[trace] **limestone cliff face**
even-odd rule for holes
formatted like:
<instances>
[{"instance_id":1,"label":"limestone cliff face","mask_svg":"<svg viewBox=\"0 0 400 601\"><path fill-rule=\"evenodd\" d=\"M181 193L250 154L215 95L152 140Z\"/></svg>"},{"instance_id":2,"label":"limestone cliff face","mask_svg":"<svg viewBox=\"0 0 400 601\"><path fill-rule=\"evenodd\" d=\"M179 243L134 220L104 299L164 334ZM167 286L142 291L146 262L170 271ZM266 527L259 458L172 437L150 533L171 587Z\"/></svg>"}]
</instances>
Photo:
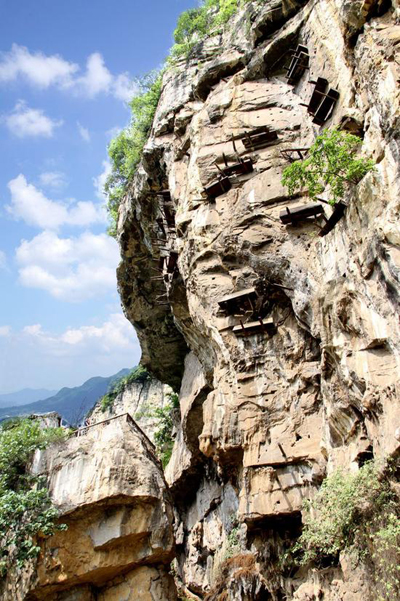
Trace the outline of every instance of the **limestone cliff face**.
<instances>
[{"instance_id":1,"label":"limestone cliff face","mask_svg":"<svg viewBox=\"0 0 400 601\"><path fill-rule=\"evenodd\" d=\"M133 385L105 412L95 408L90 427L36 455L31 470L47 477L50 493L68 529L42 541L39 559L0 583L3 601L175 601L179 598L212 601L342 601L375 600L367 567L360 562L356 567L343 554L337 564L320 569L286 569L281 562L283 551L293 544L301 530L303 500L312 497L325 477L339 466L353 472L369 458L397 456L400 452L399 367L400 332L398 314L400 284L399 95L400 10L394 0L274 0L250 3L230 22L226 32L198 44L191 60L169 69L143 161L120 210L119 237L122 259L117 275L125 312L138 332L145 366L160 380ZM329 88L339 91L339 99L326 124L357 133L364 138L363 152L376 161L376 168L349 192L343 217L325 237L318 237L323 218L284 225L279 212L309 203L308 198L289 197L280 180L290 148L308 148L321 130L305 107L318 77L326 79ZM152 443L156 423L148 406L164 407L172 388L179 391L180 410L172 458L164 474ZM230 185L213 199L204 192L224 167L238 161L251 158L253 169L230 177ZM300 44L309 50L309 68L293 86L285 76L290 50ZM267 128L274 133L270 144L251 149L248 136ZM247 296L228 306L220 300L246 290ZM242 335L252 313L265 320Z\"/></svg>"},{"instance_id":2,"label":"limestone cliff face","mask_svg":"<svg viewBox=\"0 0 400 601\"><path fill-rule=\"evenodd\" d=\"M168 71L151 135L140 168L120 211L119 233L122 261L117 274L124 310L138 332L145 364L161 380L180 390L181 419L172 459L165 474L174 499L178 578L189 598L199 599L215 585L219 565L233 543L243 552L252 552L258 562L247 569L250 580L229 577L224 599L321 599L350 601L370 597L366 575L342 564L320 572L280 575L275 565L282 545L299 534L302 502L313 494L325 476L339 466L355 471L366 458L391 456L399 451L399 271L400 265L399 194L399 7L390 1L360 0L273 1L251 4L232 21L228 31L199 45L195 59ZM363 152L378 164L348 195L345 215L331 232L320 239L317 220L286 226L279 219L280 210L308 203L307 199L289 197L280 180L287 163L280 150L309 147L321 130L305 108L318 76L341 94L327 125L358 133L364 137ZM253 287L259 314L275 322L276 329L240 337L233 329L239 319L222 312L218 301L226 296ZM237 160L231 139L233 135L240 158L253 158L253 172L231 178L231 188L211 201L203 191L218 175L215 161L223 168L223 154L231 165ZM289 85L284 71L289 49L301 44L309 48L309 69L296 85ZM266 125L278 135L275 145L249 151L241 141Z\"/></svg>"},{"instance_id":3,"label":"limestone cliff face","mask_svg":"<svg viewBox=\"0 0 400 601\"><path fill-rule=\"evenodd\" d=\"M60 521L67 525L68 529L40 542L41 552L39 559L22 571L11 572L3 585L0 597L5 601L40 600L49 601L176 601L176 589L168 570L169 563L174 556L173 519L173 505L153 445L131 418L125 415L77 432L75 436L36 453L32 468L33 473L46 475L52 500L60 513Z\"/></svg>"},{"instance_id":4,"label":"limestone cliff face","mask_svg":"<svg viewBox=\"0 0 400 601\"><path fill-rule=\"evenodd\" d=\"M158 408L163 409L170 401L170 397L172 390L170 387L153 378L142 382L132 383L121 393L117 396L111 406L105 410L99 402L89 417L89 424L95 424L121 415L128 414L145 433L154 444L154 433L159 427L159 421L154 414L154 410Z\"/></svg>"}]
</instances>

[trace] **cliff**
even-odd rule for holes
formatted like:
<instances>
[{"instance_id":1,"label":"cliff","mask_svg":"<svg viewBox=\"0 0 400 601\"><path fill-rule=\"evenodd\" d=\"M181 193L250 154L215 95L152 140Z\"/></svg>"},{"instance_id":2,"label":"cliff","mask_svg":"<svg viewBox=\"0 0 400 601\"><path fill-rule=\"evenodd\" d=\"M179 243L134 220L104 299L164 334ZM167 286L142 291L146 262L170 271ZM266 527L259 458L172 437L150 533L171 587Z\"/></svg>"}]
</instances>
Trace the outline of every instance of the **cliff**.
<instances>
[{"instance_id":1,"label":"cliff","mask_svg":"<svg viewBox=\"0 0 400 601\"><path fill-rule=\"evenodd\" d=\"M81 428L67 438L54 443L44 450L36 451L30 470L32 476L44 476L54 505L59 513L59 522L67 527L49 538L41 537L38 542L41 547L40 556L27 563L23 570L13 567L0 585L0 596L5 601L39 600L48 601L139 601L176 601L175 583L168 572L169 565L174 556L173 519L172 501L154 445L130 415L137 416L137 422L146 426L151 437L158 423L142 409L163 407L168 388L151 379L143 383L133 384L115 399L114 406L103 412L98 407L92 413L89 427ZM43 427L58 426L59 417L54 413L40 418ZM137 415L140 408L145 415Z\"/></svg>"},{"instance_id":2,"label":"cliff","mask_svg":"<svg viewBox=\"0 0 400 601\"><path fill-rule=\"evenodd\" d=\"M400 284L399 95L400 8L388 0L269 0L246 3L222 32L198 41L189 60L183 59L165 73L162 94L141 164L119 210L118 235L122 259L117 273L124 311L137 331L142 349L142 362L160 381L118 399L109 412L94 411L92 421L106 421L36 455L33 470L47 476L52 497L69 529L43 541L38 564L6 579L4 600L111 601L171 601L177 598L213 601L352 601L396 598L396 592L377 592L374 565L362 556L356 559L344 550L304 565L287 560L305 521L304 501L315 497L326 477L341 470L355 475L368 460L397 461L400 448L399 417L399 364L400 332L398 314ZM358 134L363 139L362 153L375 161L376 168L350 189L339 211L323 203L313 218L291 220L297 208L311 203L301 192L290 196L281 182L283 169L327 127ZM164 407L167 385L179 393L180 415L175 426L173 454L164 474L149 437L154 436L154 424L145 413L149 397ZM309 109L319 85L329 105L325 115ZM286 70L294 53L301 58L291 79ZM398 475L394 467L393 496L399 493ZM228 168L229 181L220 174Z\"/></svg>"},{"instance_id":3,"label":"cliff","mask_svg":"<svg viewBox=\"0 0 400 601\"><path fill-rule=\"evenodd\" d=\"M341 599L369 598L368 569L353 570L344 559L331 569L281 573L277 563L287 542L299 536L303 500L313 496L327 474L339 467L354 473L367 459L395 457L399 449L399 326L397 313L399 292L399 114L398 9L390 2L328 0L272 2L250 4L231 21L227 32L199 43L193 59L167 72L153 128L140 169L120 210L118 229L122 259L117 278L125 311L138 333L145 363L160 380L180 389L181 422L166 475L175 503L178 576L187 595L198 599L214 589L219 566L227 556L234 522L240 551L253 554L258 562L248 571L252 586L230 579L218 599ZM363 154L374 159L377 167L348 193L343 217L324 238L318 235L325 222L311 219L284 226L279 212L310 202L298 194L291 197L281 183L282 171L288 164L287 149L308 148L325 127L337 127L363 137ZM247 337L240 334L241 301L233 301L234 309L226 310L226 297L250 289L259 316L273 320L274 329L255 327ZM340 97L321 128L307 107L319 77ZM288 82L284 68L299 43L309 52L308 70L295 82ZM226 188L206 194L225 167L224 155L229 166L251 157L254 170L233 175ZM278 135L270 144L253 148L248 135L260 133L265 126ZM326 219L333 212L324 204Z\"/></svg>"}]
</instances>

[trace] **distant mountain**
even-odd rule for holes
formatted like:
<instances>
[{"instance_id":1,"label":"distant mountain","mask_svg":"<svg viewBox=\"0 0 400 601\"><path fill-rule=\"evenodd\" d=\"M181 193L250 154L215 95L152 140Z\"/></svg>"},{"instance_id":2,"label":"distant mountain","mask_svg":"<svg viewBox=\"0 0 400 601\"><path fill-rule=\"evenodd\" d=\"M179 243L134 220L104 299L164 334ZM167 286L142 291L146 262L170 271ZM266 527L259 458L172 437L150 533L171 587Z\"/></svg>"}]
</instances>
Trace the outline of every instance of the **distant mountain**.
<instances>
[{"instance_id":1,"label":"distant mountain","mask_svg":"<svg viewBox=\"0 0 400 601\"><path fill-rule=\"evenodd\" d=\"M56 411L69 423L73 425L79 423L87 412L97 401L101 397L106 393L114 382L129 373L130 369L123 369L114 375L107 378L103 377L93 377L80 386L73 388L63 388L52 397L16 407L0 408L0 421L8 417L12 417L37 413L44 413L52 411Z\"/></svg>"},{"instance_id":2,"label":"distant mountain","mask_svg":"<svg viewBox=\"0 0 400 601\"><path fill-rule=\"evenodd\" d=\"M25 389L16 392L5 394L0 394L0 408L7 407L12 407L26 404L35 402L40 400L44 400L56 394L58 390L36 389L25 388Z\"/></svg>"}]
</instances>

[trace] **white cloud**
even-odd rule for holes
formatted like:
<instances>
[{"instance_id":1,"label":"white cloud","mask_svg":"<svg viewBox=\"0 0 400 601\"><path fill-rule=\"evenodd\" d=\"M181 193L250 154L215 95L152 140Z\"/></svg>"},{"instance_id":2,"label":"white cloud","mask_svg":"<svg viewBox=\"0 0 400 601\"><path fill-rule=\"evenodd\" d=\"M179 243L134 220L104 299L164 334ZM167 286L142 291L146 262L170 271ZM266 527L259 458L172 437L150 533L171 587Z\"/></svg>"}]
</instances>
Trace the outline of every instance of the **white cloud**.
<instances>
[{"instance_id":1,"label":"white cloud","mask_svg":"<svg viewBox=\"0 0 400 601\"><path fill-rule=\"evenodd\" d=\"M79 77L73 82L73 86L77 91L82 93L87 97L92 98L102 92L108 93L110 91L113 81L113 77L108 69L105 65L102 55L98 53L94 53L87 58L86 71L83 76Z\"/></svg>"},{"instance_id":2,"label":"white cloud","mask_svg":"<svg viewBox=\"0 0 400 601\"><path fill-rule=\"evenodd\" d=\"M106 223L106 217L104 208L92 202L77 202L70 206L49 199L39 190L33 185L28 183L24 175L20 174L8 183L8 187L11 193L11 204L6 207L9 212L17 219L22 219L29 225L45 229L57 229L63 225L69 225L85 227L95 223Z\"/></svg>"},{"instance_id":3,"label":"white cloud","mask_svg":"<svg viewBox=\"0 0 400 601\"><path fill-rule=\"evenodd\" d=\"M11 327L7 325L5 326L0 326L0 337L6 337L10 336L11 332Z\"/></svg>"},{"instance_id":4,"label":"white cloud","mask_svg":"<svg viewBox=\"0 0 400 601\"><path fill-rule=\"evenodd\" d=\"M45 331L40 324L29 325L23 328L22 333L30 341L34 340L52 352L58 351L60 353L79 354L86 350L91 346L96 346L97 351L110 352L114 350L129 349L136 345L136 340L132 326L121 313L115 313L110 315L106 321L99 326L89 325L85 325L78 328L68 328L58 336Z\"/></svg>"},{"instance_id":5,"label":"white cloud","mask_svg":"<svg viewBox=\"0 0 400 601\"><path fill-rule=\"evenodd\" d=\"M9 52L0 53L0 83L6 83L20 79L24 80L36 87L43 88L54 86L62 90L66 90L92 98L101 93L110 94L116 98L125 102L129 101L138 90L137 85L126 73L114 75L108 69L101 54L97 52L91 54L88 58L86 64L86 69L83 73L79 65L67 61L58 55L48 56L41 52L31 52L25 47L14 44Z\"/></svg>"},{"instance_id":6,"label":"white cloud","mask_svg":"<svg viewBox=\"0 0 400 601\"><path fill-rule=\"evenodd\" d=\"M125 73L121 74L114 79L113 86L113 93L115 97L125 102L129 102L138 91L138 87L136 83L130 79L129 74Z\"/></svg>"},{"instance_id":7,"label":"white cloud","mask_svg":"<svg viewBox=\"0 0 400 601\"><path fill-rule=\"evenodd\" d=\"M116 276L115 272L119 259L118 244L106 234L97 235L87 232L76 238L60 238L54 232L45 231L29 241L23 240L16 252L16 258L19 265L19 279L22 285L47 291L55 298L70 302L77 302L94 297L116 288Z\"/></svg>"},{"instance_id":8,"label":"white cloud","mask_svg":"<svg viewBox=\"0 0 400 601\"><path fill-rule=\"evenodd\" d=\"M40 184L45 187L53 189L58 189L63 188L66 184L66 178L64 173L58 172L45 172L39 175L39 180Z\"/></svg>"},{"instance_id":9,"label":"white cloud","mask_svg":"<svg viewBox=\"0 0 400 601\"><path fill-rule=\"evenodd\" d=\"M78 121L77 124L77 125L79 133L82 138L85 142L90 142L91 138L89 130L81 125Z\"/></svg>"},{"instance_id":10,"label":"white cloud","mask_svg":"<svg viewBox=\"0 0 400 601\"><path fill-rule=\"evenodd\" d=\"M0 249L0 269L2 269L6 268L7 263L6 254L2 251Z\"/></svg>"},{"instance_id":11,"label":"white cloud","mask_svg":"<svg viewBox=\"0 0 400 601\"><path fill-rule=\"evenodd\" d=\"M23 329L23 333L27 334L31 336L41 336L42 334L42 326L39 324L33 324L35 325L25 326Z\"/></svg>"},{"instance_id":12,"label":"white cloud","mask_svg":"<svg viewBox=\"0 0 400 601\"><path fill-rule=\"evenodd\" d=\"M132 327L122 314L112 314L109 319L100 326L83 326L77 329L69 329L61 336L61 340L65 343L72 346L84 345L91 342L97 343L105 350L110 351L114 348L128 348L132 343L133 334Z\"/></svg>"},{"instance_id":13,"label":"white cloud","mask_svg":"<svg viewBox=\"0 0 400 601\"><path fill-rule=\"evenodd\" d=\"M109 160L104 160L102 163L103 171L97 177L93 178L93 184L95 188L97 197L104 200L107 198L104 192L104 187L107 179L111 172L111 164Z\"/></svg>"},{"instance_id":14,"label":"white cloud","mask_svg":"<svg viewBox=\"0 0 400 601\"><path fill-rule=\"evenodd\" d=\"M56 121L46 116L42 110L29 108L23 101L19 101L16 105L12 113L3 117L5 123L10 132L16 136L21 138L29 136L35 137L37 136L48 137L48 138L53 136L55 128L60 127L63 122L62 120Z\"/></svg>"},{"instance_id":15,"label":"white cloud","mask_svg":"<svg viewBox=\"0 0 400 601\"><path fill-rule=\"evenodd\" d=\"M10 52L1 52L0 69L0 82L8 83L21 77L27 80L32 84L40 88L47 88L52 85L65 85L79 69L78 65L66 61L58 55L48 56L40 52L32 53L25 47L13 44Z\"/></svg>"},{"instance_id":16,"label":"white cloud","mask_svg":"<svg viewBox=\"0 0 400 601\"><path fill-rule=\"evenodd\" d=\"M64 386L77 386L93 376L107 376L117 372L123 367L132 367L139 362L140 350L134 329L118 308L111 311L107 317L72 327L63 327L60 332L50 331L41 324L35 323L17 331L5 326L4 335L1 336L2 329L0 326L0 362L2 366L1 392L21 389L25 387L58 389Z\"/></svg>"}]
</instances>

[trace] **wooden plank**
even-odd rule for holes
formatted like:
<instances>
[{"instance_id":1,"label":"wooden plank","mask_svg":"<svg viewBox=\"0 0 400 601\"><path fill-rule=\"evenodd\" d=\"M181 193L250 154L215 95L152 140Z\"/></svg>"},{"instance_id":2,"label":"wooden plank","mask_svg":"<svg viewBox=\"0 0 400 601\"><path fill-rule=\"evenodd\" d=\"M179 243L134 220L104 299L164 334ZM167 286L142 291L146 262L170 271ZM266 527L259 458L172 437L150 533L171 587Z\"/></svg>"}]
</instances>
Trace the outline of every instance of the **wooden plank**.
<instances>
[{"instance_id":1,"label":"wooden plank","mask_svg":"<svg viewBox=\"0 0 400 601\"><path fill-rule=\"evenodd\" d=\"M228 165L221 170L224 175L228 177L234 175L247 174L253 171L253 162L251 158L248 158L232 165Z\"/></svg>"},{"instance_id":2,"label":"wooden plank","mask_svg":"<svg viewBox=\"0 0 400 601\"><path fill-rule=\"evenodd\" d=\"M303 103L301 104L307 107L309 113L314 114L318 108L321 103L326 92L328 88L329 83L326 79L319 77L316 82L311 82L315 87L309 102L308 105L304 105Z\"/></svg>"},{"instance_id":3,"label":"wooden plank","mask_svg":"<svg viewBox=\"0 0 400 601\"><path fill-rule=\"evenodd\" d=\"M272 319L259 319L261 320L244 323L234 326L232 331L237 335L250 335L259 331L267 333L273 333L276 331L276 327Z\"/></svg>"},{"instance_id":4,"label":"wooden plank","mask_svg":"<svg viewBox=\"0 0 400 601\"><path fill-rule=\"evenodd\" d=\"M170 202L171 200L171 195L169 190L163 190L159 192L158 191L157 195L162 197L163 201Z\"/></svg>"},{"instance_id":5,"label":"wooden plank","mask_svg":"<svg viewBox=\"0 0 400 601\"><path fill-rule=\"evenodd\" d=\"M304 46L299 45L295 53L292 57L291 62L289 66L287 76L289 85L295 84L302 76L309 65L309 56L308 49Z\"/></svg>"},{"instance_id":6,"label":"wooden plank","mask_svg":"<svg viewBox=\"0 0 400 601\"><path fill-rule=\"evenodd\" d=\"M251 149L252 150L272 144L278 139L278 135L276 131L265 127L263 131L250 134L246 134L244 138L241 140L244 146L247 150Z\"/></svg>"},{"instance_id":7,"label":"wooden plank","mask_svg":"<svg viewBox=\"0 0 400 601\"><path fill-rule=\"evenodd\" d=\"M172 273L174 272L177 265L178 255L179 254L175 252L171 252L168 259L167 266L167 271L168 273Z\"/></svg>"},{"instance_id":8,"label":"wooden plank","mask_svg":"<svg viewBox=\"0 0 400 601\"><path fill-rule=\"evenodd\" d=\"M289 148L280 150L280 154L283 158L291 163L292 163L298 160L304 160L305 156L308 152L310 149L309 147L305 147L303 148ZM297 157L293 157L293 154L296 154L297 152Z\"/></svg>"},{"instance_id":9,"label":"wooden plank","mask_svg":"<svg viewBox=\"0 0 400 601\"><path fill-rule=\"evenodd\" d=\"M244 289L235 293L233 293L224 297L218 301L219 304L222 303L232 300L240 299L240 298L249 296L255 294L255 290L254 287L250 287L252 288Z\"/></svg>"},{"instance_id":10,"label":"wooden plank","mask_svg":"<svg viewBox=\"0 0 400 601\"><path fill-rule=\"evenodd\" d=\"M169 229L170 228L175 228L175 212L174 208L171 204L167 204L165 203L163 207L165 218Z\"/></svg>"},{"instance_id":11,"label":"wooden plank","mask_svg":"<svg viewBox=\"0 0 400 601\"><path fill-rule=\"evenodd\" d=\"M246 305L248 306L249 310L254 311L254 307L253 302L255 302L257 297L256 292L254 288L248 288L224 297L218 301L217 301L221 309L230 315L236 314L242 310L242 312L246 309Z\"/></svg>"}]
</instances>

